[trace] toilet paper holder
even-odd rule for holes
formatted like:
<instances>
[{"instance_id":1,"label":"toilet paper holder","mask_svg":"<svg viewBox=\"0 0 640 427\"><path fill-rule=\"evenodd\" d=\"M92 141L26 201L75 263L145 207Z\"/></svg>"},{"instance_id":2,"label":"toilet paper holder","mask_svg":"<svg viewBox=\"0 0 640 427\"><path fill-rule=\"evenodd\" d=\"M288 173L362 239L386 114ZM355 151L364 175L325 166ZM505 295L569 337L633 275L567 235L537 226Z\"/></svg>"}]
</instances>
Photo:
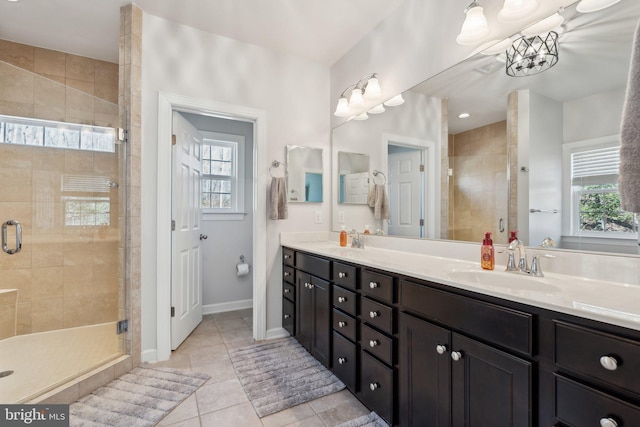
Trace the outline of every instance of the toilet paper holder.
<instances>
[{"instance_id":1,"label":"toilet paper holder","mask_svg":"<svg viewBox=\"0 0 640 427\"><path fill-rule=\"evenodd\" d=\"M240 255L239 259L241 260L236 265L236 272L238 276L243 276L248 274L250 270L250 267L248 263L246 263L244 255Z\"/></svg>"}]
</instances>

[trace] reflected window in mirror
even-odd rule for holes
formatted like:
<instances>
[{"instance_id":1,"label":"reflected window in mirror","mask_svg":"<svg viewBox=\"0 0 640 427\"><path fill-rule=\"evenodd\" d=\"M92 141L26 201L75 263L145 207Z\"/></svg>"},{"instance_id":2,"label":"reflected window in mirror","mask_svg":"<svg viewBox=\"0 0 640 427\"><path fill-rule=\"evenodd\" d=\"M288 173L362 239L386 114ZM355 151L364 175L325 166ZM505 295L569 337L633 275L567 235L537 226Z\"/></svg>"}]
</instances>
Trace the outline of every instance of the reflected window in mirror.
<instances>
[{"instance_id":1,"label":"reflected window in mirror","mask_svg":"<svg viewBox=\"0 0 640 427\"><path fill-rule=\"evenodd\" d=\"M244 136L211 132L203 132L202 158L201 206L205 219L223 219L214 217L220 214L237 214L244 215L244 161ZM224 219L231 219L225 215Z\"/></svg>"},{"instance_id":2,"label":"reflected window in mirror","mask_svg":"<svg viewBox=\"0 0 640 427\"><path fill-rule=\"evenodd\" d=\"M365 154L344 152L338 152L338 203L343 204L367 204L369 189L369 156Z\"/></svg>"},{"instance_id":3,"label":"reflected window in mirror","mask_svg":"<svg viewBox=\"0 0 640 427\"><path fill-rule=\"evenodd\" d=\"M319 203L323 201L323 149L317 148L289 145L287 147L287 163L288 173L287 180L288 202L298 202Z\"/></svg>"}]
</instances>

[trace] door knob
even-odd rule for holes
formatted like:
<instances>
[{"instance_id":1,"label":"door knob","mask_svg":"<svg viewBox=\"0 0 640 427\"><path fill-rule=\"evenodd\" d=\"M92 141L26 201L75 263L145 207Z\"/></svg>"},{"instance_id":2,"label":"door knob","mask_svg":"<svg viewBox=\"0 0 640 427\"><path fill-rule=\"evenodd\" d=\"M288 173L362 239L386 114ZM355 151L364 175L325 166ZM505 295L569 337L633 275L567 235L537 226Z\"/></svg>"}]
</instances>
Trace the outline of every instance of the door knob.
<instances>
[{"instance_id":1,"label":"door knob","mask_svg":"<svg viewBox=\"0 0 640 427\"><path fill-rule=\"evenodd\" d=\"M202 240L205 240L209 237L206 235L202 234L201 233L199 237L201 241Z\"/></svg>"}]
</instances>

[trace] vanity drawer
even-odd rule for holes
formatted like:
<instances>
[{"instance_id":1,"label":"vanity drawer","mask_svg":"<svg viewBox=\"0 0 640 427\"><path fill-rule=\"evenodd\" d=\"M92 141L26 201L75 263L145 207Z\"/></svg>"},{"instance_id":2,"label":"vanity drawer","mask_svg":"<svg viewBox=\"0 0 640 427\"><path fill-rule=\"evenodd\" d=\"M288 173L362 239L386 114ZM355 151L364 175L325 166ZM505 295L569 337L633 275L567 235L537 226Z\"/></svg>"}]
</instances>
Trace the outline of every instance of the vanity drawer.
<instances>
[{"instance_id":1,"label":"vanity drawer","mask_svg":"<svg viewBox=\"0 0 640 427\"><path fill-rule=\"evenodd\" d=\"M368 408L374 411L380 416L386 420L389 424L393 425L394 385L394 381L393 370L389 368L365 352L361 352L361 372L360 389L362 400Z\"/></svg>"},{"instance_id":2,"label":"vanity drawer","mask_svg":"<svg viewBox=\"0 0 640 427\"><path fill-rule=\"evenodd\" d=\"M466 332L481 339L489 341L528 355L532 355L533 341L533 315L528 313L473 299L432 288L426 285L414 283L406 280L401 280L399 298L402 308L419 314L455 329Z\"/></svg>"},{"instance_id":3,"label":"vanity drawer","mask_svg":"<svg viewBox=\"0 0 640 427\"><path fill-rule=\"evenodd\" d=\"M357 384L357 352L355 344L334 331L333 334L333 352L332 369L334 373L351 391L355 392Z\"/></svg>"},{"instance_id":4,"label":"vanity drawer","mask_svg":"<svg viewBox=\"0 0 640 427\"><path fill-rule=\"evenodd\" d=\"M282 249L283 257L283 263L290 266L295 266L294 256L294 252L292 249L284 248Z\"/></svg>"},{"instance_id":5,"label":"vanity drawer","mask_svg":"<svg viewBox=\"0 0 640 427\"><path fill-rule=\"evenodd\" d=\"M640 342L579 326L557 321L555 327L556 365L564 370L599 380L609 385L640 395ZM610 369L604 368L605 364Z\"/></svg>"},{"instance_id":6,"label":"vanity drawer","mask_svg":"<svg viewBox=\"0 0 640 427\"><path fill-rule=\"evenodd\" d=\"M342 288L334 285L333 288L333 306L342 310L343 311L355 316L357 312L356 309L356 293Z\"/></svg>"},{"instance_id":7,"label":"vanity drawer","mask_svg":"<svg viewBox=\"0 0 640 427\"><path fill-rule=\"evenodd\" d=\"M362 293L384 302L393 303L393 277L369 270L363 269L361 275L361 284L360 288Z\"/></svg>"},{"instance_id":8,"label":"vanity drawer","mask_svg":"<svg viewBox=\"0 0 640 427\"><path fill-rule=\"evenodd\" d=\"M361 297L361 317L362 321L374 326L387 333L392 334L393 332L393 310L392 308L374 301L366 297Z\"/></svg>"},{"instance_id":9,"label":"vanity drawer","mask_svg":"<svg viewBox=\"0 0 640 427\"><path fill-rule=\"evenodd\" d=\"M556 419L569 426L574 427L615 425L628 427L640 426L640 407L631 404L576 382L560 376L556 376L556 400L555 413ZM607 419L614 420L616 424L606 424Z\"/></svg>"},{"instance_id":10,"label":"vanity drawer","mask_svg":"<svg viewBox=\"0 0 640 427\"><path fill-rule=\"evenodd\" d=\"M334 308L333 313L333 329L337 331L346 337L355 342L357 340L357 336L356 319Z\"/></svg>"},{"instance_id":11,"label":"vanity drawer","mask_svg":"<svg viewBox=\"0 0 640 427\"><path fill-rule=\"evenodd\" d=\"M394 362L393 351L393 339L374 329L365 325L361 325L361 348L374 355L388 365L392 366Z\"/></svg>"},{"instance_id":12,"label":"vanity drawer","mask_svg":"<svg viewBox=\"0 0 640 427\"><path fill-rule=\"evenodd\" d=\"M333 264L333 275L332 279L334 283L353 290L356 290L357 267L349 265L334 261Z\"/></svg>"},{"instance_id":13,"label":"vanity drawer","mask_svg":"<svg viewBox=\"0 0 640 427\"><path fill-rule=\"evenodd\" d=\"M289 332L293 337L295 334L295 308L294 303L283 297L282 304L282 309L283 315L282 324L283 328Z\"/></svg>"},{"instance_id":14,"label":"vanity drawer","mask_svg":"<svg viewBox=\"0 0 640 427\"><path fill-rule=\"evenodd\" d=\"M297 253L296 258L296 268L297 268L313 275L323 279L330 280L330 271L331 263L329 260L314 256L302 253Z\"/></svg>"},{"instance_id":15,"label":"vanity drawer","mask_svg":"<svg viewBox=\"0 0 640 427\"><path fill-rule=\"evenodd\" d=\"M291 302L295 302L295 285L285 282L283 282L283 297L291 301Z\"/></svg>"},{"instance_id":16,"label":"vanity drawer","mask_svg":"<svg viewBox=\"0 0 640 427\"><path fill-rule=\"evenodd\" d=\"M284 267L283 265L283 280L290 283L295 283L294 268L290 266L285 265Z\"/></svg>"}]
</instances>

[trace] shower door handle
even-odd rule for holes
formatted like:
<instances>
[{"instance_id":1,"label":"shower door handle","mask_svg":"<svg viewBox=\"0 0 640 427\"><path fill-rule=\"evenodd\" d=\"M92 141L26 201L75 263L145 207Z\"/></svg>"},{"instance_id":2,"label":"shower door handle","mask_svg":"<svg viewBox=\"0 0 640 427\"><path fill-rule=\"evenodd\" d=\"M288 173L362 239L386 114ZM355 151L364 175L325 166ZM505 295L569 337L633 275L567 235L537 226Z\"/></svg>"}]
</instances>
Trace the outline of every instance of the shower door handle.
<instances>
[{"instance_id":1,"label":"shower door handle","mask_svg":"<svg viewBox=\"0 0 640 427\"><path fill-rule=\"evenodd\" d=\"M4 252L10 255L15 254L21 251L22 245L22 226L18 221L14 220L8 220L3 223L1 232L2 236L2 248ZM7 244L7 230L8 226L15 226L16 228L15 234L16 238L15 243L15 247L12 249L9 248Z\"/></svg>"}]
</instances>

